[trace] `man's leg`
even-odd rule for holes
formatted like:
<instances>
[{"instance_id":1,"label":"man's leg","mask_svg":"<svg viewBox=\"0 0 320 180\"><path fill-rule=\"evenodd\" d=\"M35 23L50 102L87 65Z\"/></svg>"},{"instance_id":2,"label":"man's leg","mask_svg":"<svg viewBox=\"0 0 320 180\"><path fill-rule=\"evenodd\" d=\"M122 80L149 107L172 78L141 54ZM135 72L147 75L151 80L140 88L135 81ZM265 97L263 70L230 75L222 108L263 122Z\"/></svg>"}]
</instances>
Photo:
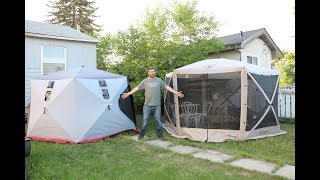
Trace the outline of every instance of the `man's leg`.
<instances>
[{"instance_id":1,"label":"man's leg","mask_svg":"<svg viewBox=\"0 0 320 180\"><path fill-rule=\"evenodd\" d=\"M157 130L158 136L159 138L163 138L162 126L161 117L161 106L159 105L157 106L155 106L154 118L157 124Z\"/></svg>"},{"instance_id":2,"label":"man's leg","mask_svg":"<svg viewBox=\"0 0 320 180\"><path fill-rule=\"evenodd\" d=\"M143 108L143 118L142 127L140 133L139 139L142 139L144 136L146 132L148 125L149 119L150 121L151 108L150 106L144 105Z\"/></svg>"}]
</instances>

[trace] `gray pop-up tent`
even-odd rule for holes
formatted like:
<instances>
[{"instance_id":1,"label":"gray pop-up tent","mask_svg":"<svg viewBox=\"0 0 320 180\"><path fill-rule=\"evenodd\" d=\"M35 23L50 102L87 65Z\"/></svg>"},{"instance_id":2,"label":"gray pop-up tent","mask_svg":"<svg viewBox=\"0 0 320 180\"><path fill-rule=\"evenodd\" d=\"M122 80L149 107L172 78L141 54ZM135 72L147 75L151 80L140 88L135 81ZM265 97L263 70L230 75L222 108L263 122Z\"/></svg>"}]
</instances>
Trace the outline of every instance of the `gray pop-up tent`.
<instances>
[{"instance_id":1,"label":"gray pop-up tent","mask_svg":"<svg viewBox=\"0 0 320 180\"><path fill-rule=\"evenodd\" d=\"M222 142L228 140L246 140L278 135L286 133L285 131L280 130L280 125L277 117L278 107L278 96L279 72L275 70L234 60L224 59L208 59L181 67L166 75L166 83L174 89L183 92L185 97L181 99L171 93L165 92L164 101L164 108L166 119L164 127L170 135L180 138L188 138L195 141Z\"/></svg>"},{"instance_id":2,"label":"gray pop-up tent","mask_svg":"<svg viewBox=\"0 0 320 180\"><path fill-rule=\"evenodd\" d=\"M118 133L130 129L136 130L136 122L132 97L123 99L119 96L124 92L130 91L129 83L126 76L119 75L95 69L90 69L82 67L56 72L51 74L30 79L31 91L30 114L27 132L27 136L34 140L50 141L63 143L67 142L72 143L92 142Z\"/></svg>"}]
</instances>

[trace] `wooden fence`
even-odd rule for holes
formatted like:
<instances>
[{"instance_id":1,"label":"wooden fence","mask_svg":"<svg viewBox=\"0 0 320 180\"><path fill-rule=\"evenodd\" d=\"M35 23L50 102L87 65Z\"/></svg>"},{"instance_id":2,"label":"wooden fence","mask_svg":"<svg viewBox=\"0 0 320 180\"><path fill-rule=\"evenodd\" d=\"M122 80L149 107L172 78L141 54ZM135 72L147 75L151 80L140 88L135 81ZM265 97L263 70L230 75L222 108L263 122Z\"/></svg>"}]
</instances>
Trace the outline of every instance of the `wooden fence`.
<instances>
[{"instance_id":1,"label":"wooden fence","mask_svg":"<svg viewBox=\"0 0 320 180\"><path fill-rule=\"evenodd\" d=\"M278 117L289 118L295 118L295 88L293 87L286 87L288 88L279 89L278 94Z\"/></svg>"}]
</instances>

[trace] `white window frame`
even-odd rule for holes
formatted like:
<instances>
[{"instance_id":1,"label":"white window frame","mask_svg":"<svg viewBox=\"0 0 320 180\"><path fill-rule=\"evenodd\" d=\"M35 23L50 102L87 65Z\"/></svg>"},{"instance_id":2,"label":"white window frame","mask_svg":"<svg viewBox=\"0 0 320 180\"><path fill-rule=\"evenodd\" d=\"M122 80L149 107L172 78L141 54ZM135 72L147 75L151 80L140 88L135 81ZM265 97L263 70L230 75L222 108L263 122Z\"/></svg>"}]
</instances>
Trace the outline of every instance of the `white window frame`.
<instances>
[{"instance_id":1,"label":"white window frame","mask_svg":"<svg viewBox=\"0 0 320 180\"><path fill-rule=\"evenodd\" d=\"M257 56L248 54L246 56L246 62L249 63L248 60L248 58L249 56L253 58L256 58L256 64L252 63L249 64L258 65L259 65L258 61L259 63L259 58Z\"/></svg>"},{"instance_id":2,"label":"white window frame","mask_svg":"<svg viewBox=\"0 0 320 180\"><path fill-rule=\"evenodd\" d=\"M63 48L64 50L64 69L68 68L67 67L66 62L66 47L60 46L46 45L41 45L41 75L43 75L43 65L44 61L43 52L43 47L53 47L58 48L56 47L60 48Z\"/></svg>"}]
</instances>

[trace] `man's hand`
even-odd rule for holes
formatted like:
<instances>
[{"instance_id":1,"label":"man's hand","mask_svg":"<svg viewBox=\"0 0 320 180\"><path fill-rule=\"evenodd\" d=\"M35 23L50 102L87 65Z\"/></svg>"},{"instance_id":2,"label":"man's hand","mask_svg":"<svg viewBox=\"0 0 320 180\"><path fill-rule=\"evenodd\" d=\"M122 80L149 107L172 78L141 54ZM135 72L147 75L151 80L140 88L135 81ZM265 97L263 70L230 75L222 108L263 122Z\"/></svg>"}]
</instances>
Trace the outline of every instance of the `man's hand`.
<instances>
[{"instance_id":1,"label":"man's hand","mask_svg":"<svg viewBox=\"0 0 320 180\"><path fill-rule=\"evenodd\" d=\"M182 94L182 91L179 91L179 93L178 91L176 95L181 98L185 97L184 96L184 94Z\"/></svg>"},{"instance_id":2,"label":"man's hand","mask_svg":"<svg viewBox=\"0 0 320 180\"><path fill-rule=\"evenodd\" d=\"M122 93L121 98L124 99L128 97L129 95L129 93Z\"/></svg>"}]
</instances>

